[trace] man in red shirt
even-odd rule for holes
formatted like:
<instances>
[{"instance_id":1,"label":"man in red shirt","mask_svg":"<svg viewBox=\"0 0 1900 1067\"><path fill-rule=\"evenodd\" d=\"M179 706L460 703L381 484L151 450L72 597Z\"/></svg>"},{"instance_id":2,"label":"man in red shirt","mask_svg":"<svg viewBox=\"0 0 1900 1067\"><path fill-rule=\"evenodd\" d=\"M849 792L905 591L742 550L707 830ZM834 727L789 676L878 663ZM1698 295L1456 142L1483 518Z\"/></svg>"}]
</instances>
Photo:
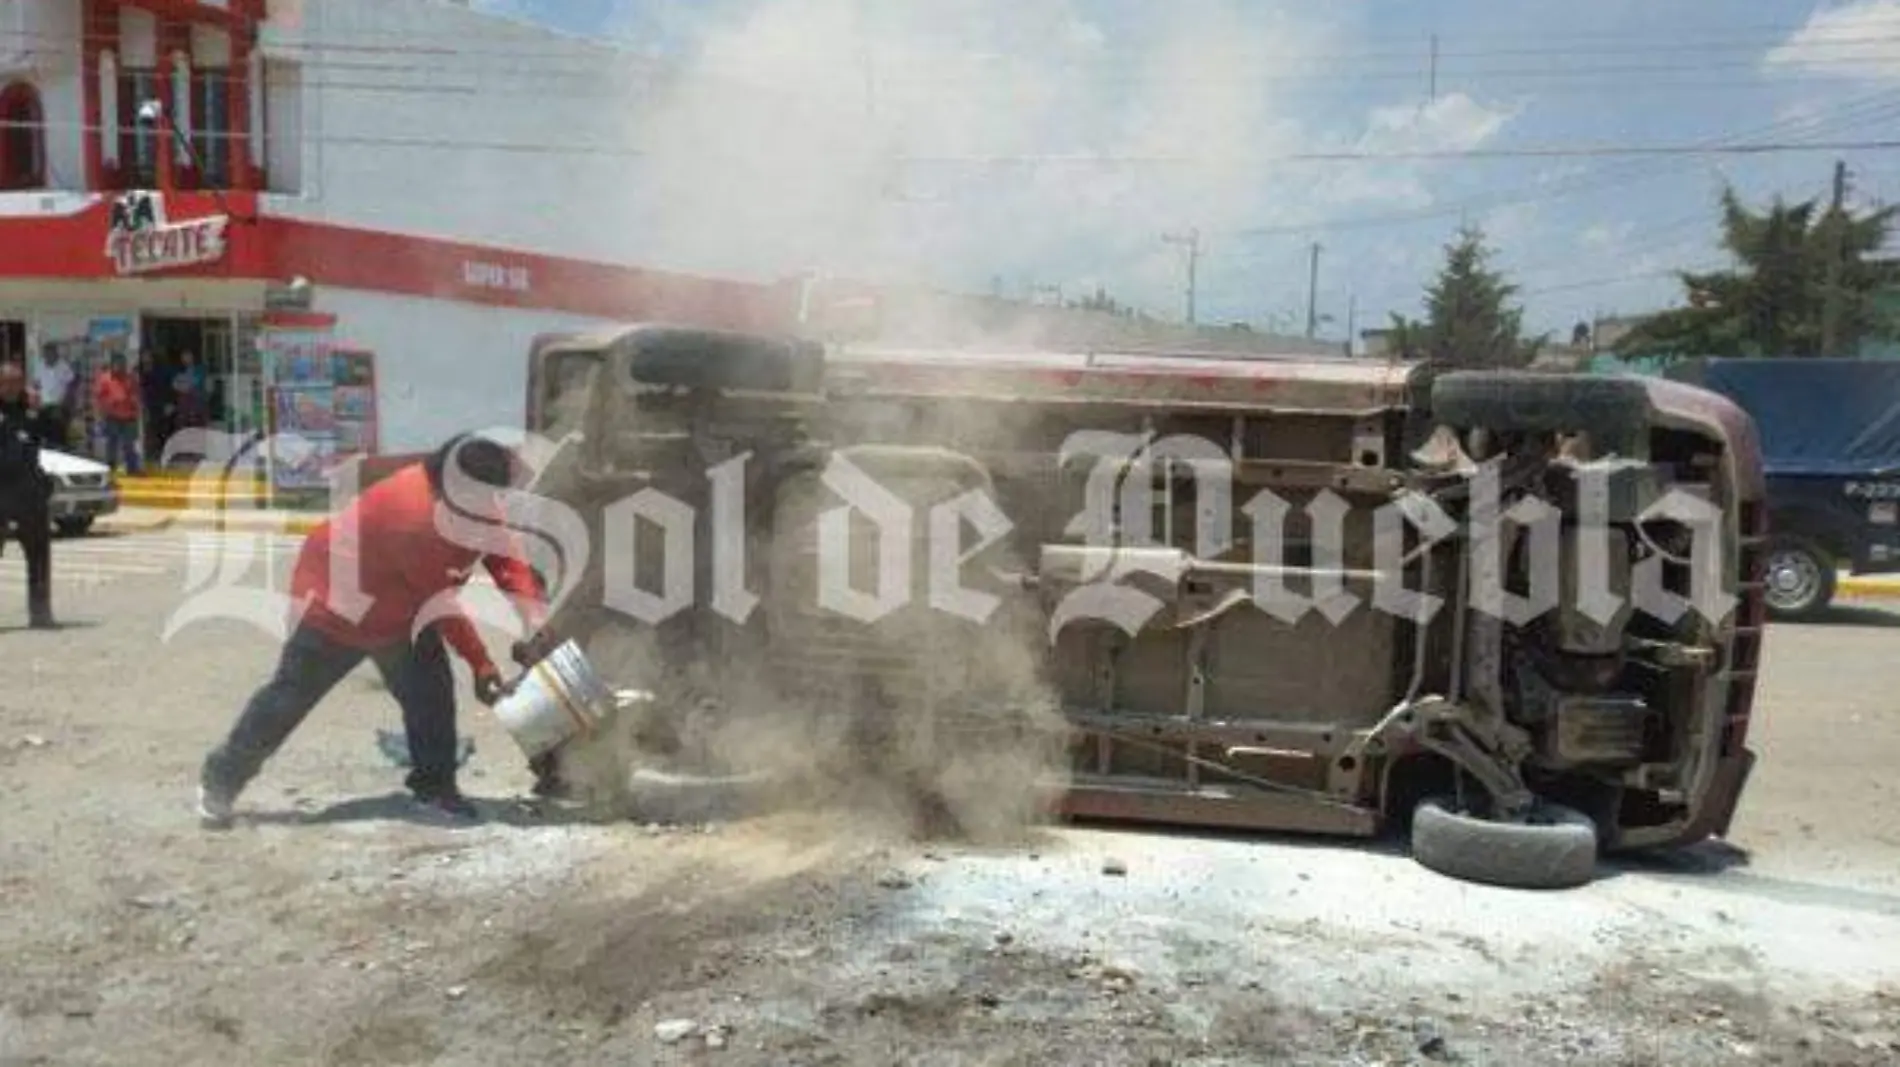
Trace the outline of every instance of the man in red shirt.
<instances>
[{"instance_id":1,"label":"man in red shirt","mask_svg":"<svg viewBox=\"0 0 1900 1067\"><path fill-rule=\"evenodd\" d=\"M109 368L98 375L93 386L94 407L101 417L107 452L106 459L108 466L119 467L121 456L124 460L123 468L127 474L136 475L141 471L138 449L139 385L126 369L123 355L111 356Z\"/></svg>"},{"instance_id":2,"label":"man in red shirt","mask_svg":"<svg viewBox=\"0 0 1900 1067\"><path fill-rule=\"evenodd\" d=\"M322 698L366 657L373 661L402 710L411 758L408 787L428 813L466 819L477 815L456 785L457 734L453 676L445 642L471 667L478 699L491 706L502 693L501 677L473 624L451 600L478 563L482 563L534 633L545 622L546 598L517 544L509 554L490 554L448 540L438 528L438 506L467 514L474 496L476 521L498 522L500 491L515 483L516 467L509 449L493 441L466 435L453 439L425 461L407 466L366 490L339 515L311 531L302 548L292 576L292 631L273 675L252 697L225 741L208 755L201 770L199 808L206 825L227 825L235 798ZM517 646L516 659L532 656L532 650Z\"/></svg>"}]
</instances>

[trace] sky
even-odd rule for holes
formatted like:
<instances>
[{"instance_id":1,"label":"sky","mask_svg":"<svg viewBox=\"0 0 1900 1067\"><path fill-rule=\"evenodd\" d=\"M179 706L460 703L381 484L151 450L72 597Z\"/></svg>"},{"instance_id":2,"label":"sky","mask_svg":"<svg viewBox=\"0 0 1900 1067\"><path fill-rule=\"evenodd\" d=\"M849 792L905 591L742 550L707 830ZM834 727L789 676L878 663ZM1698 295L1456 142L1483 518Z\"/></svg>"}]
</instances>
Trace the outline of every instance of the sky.
<instances>
[{"instance_id":1,"label":"sky","mask_svg":"<svg viewBox=\"0 0 1900 1067\"><path fill-rule=\"evenodd\" d=\"M629 129L647 155L641 189L670 240L655 243L656 265L766 275L803 270L1020 296L1097 290L1166 318L1186 315L1187 244L1163 238L1197 232L1196 319L1303 333L1315 243L1319 244L1313 306L1328 339L1422 312L1422 295L1461 223L1480 226L1535 330L1565 335L1576 322L1677 304L1681 287L1669 271L1721 264L1715 204L1725 182L1754 204L1828 196L1837 158L1848 164L1853 205L1900 198L1900 149L1851 145L1900 139L1900 0L1656 4L1647 0L1368 0L1328 4L1231 0L475 0L495 13L617 43L670 71L665 90L629 105ZM1850 147L1784 152L1638 154L1611 148L1836 143Z\"/></svg>"}]
</instances>

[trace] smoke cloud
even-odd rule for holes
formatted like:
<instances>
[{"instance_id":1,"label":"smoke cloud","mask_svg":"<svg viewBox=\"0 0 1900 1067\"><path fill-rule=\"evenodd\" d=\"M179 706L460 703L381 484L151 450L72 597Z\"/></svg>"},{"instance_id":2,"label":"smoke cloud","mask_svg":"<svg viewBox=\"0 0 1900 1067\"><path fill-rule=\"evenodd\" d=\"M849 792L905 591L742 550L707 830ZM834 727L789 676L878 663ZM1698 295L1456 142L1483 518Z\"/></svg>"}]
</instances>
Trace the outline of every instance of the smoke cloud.
<instances>
[{"instance_id":1,"label":"smoke cloud","mask_svg":"<svg viewBox=\"0 0 1900 1067\"><path fill-rule=\"evenodd\" d=\"M660 263L710 274L775 277L811 270L882 283L914 283L1023 296L1030 284L1061 285L1072 296L1100 285L1161 315L1180 308L1183 250L1160 241L1162 232L1198 228L1212 257L1258 255L1242 234L1249 228L1305 223L1360 205L1429 202L1425 164L1275 164L1271 157L1315 149L1468 148L1493 138L1515 112L1451 92L1429 106L1387 103L1344 115L1312 110L1311 82L1338 87L1352 72L1323 58L1352 50L1344 27L1315 7L1202 0L1138 6L1063 0L1027 5L991 0L897 5L845 0L759 0L704 19L688 59L653 82L652 97L629 109L630 132L642 149L641 242ZM1257 281L1231 264L1203 279L1206 305L1258 305Z\"/></svg>"}]
</instances>

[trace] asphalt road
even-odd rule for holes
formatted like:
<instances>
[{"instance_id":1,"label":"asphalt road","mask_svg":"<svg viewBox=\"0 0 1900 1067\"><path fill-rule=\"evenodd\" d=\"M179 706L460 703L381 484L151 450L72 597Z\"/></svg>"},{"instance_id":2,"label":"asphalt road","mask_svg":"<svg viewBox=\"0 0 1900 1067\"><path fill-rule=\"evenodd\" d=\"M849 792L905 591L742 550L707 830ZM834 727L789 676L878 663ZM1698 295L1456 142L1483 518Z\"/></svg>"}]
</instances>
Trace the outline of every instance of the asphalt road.
<instances>
[{"instance_id":1,"label":"asphalt road","mask_svg":"<svg viewBox=\"0 0 1900 1067\"><path fill-rule=\"evenodd\" d=\"M1573 1062L1577 1063L1890 1062L1900 1049L1900 723L1900 611L1866 601L1821 624L1770 627L1753 743L1763 758L1729 843L1662 864L1615 868L1576 893L1521 895L1430 876L1395 850L1347 843L1061 829L1016 849L920 849L885 831L871 815L771 819L698 831L571 823L514 803L529 780L510 739L479 710L462 715L477 748L463 781L494 818L478 830L452 831L410 823L390 800L401 779L373 742L399 718L368 672L352 677L318 710L242 802L248 820L227 835L199 831L190 806L197 762L271 666L280 605L260 588L295 543L153 533L58 543L58 633L27 632L17 551L0 565L0 1064L172 1064L218 1055L243 1063L944 1063Z\"/></svg>"}]
</instances>

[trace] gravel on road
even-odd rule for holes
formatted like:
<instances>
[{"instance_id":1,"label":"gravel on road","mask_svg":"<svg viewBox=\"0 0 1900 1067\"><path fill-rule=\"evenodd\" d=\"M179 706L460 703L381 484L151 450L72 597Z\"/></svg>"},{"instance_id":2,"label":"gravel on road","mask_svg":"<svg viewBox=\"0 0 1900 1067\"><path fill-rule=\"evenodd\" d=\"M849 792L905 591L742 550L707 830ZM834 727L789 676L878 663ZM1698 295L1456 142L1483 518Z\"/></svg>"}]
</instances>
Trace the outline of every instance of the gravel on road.
<instances>
[{"instance_id":1,"label":"gravel on road","mask_svg":"<svg viewBox=\"0 0 1900 1067\"><path fill-rule=\"evenodd\" d=\"M169 533L118 539L135 558L171 560L159 573L128 569L66 598L62 633L24 631L23 603L0 607L0 1064L177 1064L218 1056L245 1064L796 1063L1170 1064L1455 1062L1632 1064L1893 1063L1900 1053L1900 812L1890 769L1899 759L1900 613L1858 605L1821 624L1770 627L1753 741L1763 757L1731 839L1664 861L1612 866L1582 890L1534 894L1457 883L1423 870L1394 845L1051 826L1008 848L910 841L871 809L782 814L705 827L583 822L526 802L527 768L508 736L466 696L462 720L476 747L463 781L489 820L459 831L412 822L375 731L399 728L395 706L367 670L344 681L242 799L240 825L224 834L200 830L191 807L196 765L273 663L274 639L253 623L205 617L162 639L195 576Z\"/></svg>"}]
</instances>

